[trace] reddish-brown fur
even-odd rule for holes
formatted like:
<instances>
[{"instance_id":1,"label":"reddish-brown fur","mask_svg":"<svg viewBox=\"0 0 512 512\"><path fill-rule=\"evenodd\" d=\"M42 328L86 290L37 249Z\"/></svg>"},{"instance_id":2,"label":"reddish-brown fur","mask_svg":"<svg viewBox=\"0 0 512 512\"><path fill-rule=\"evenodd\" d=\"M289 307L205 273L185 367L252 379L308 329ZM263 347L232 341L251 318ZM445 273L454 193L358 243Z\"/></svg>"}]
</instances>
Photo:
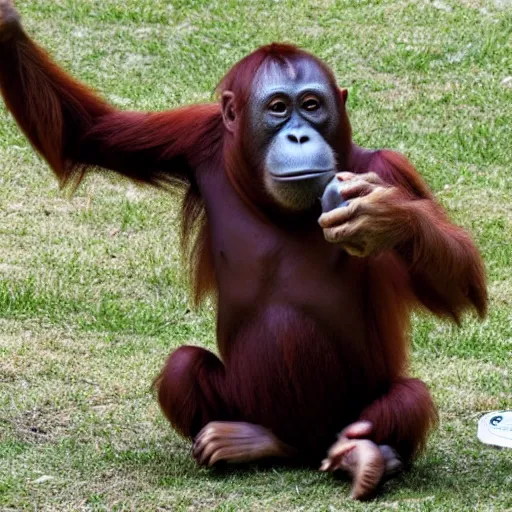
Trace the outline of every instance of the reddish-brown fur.
<instances>
[{"instance_id":1,"label":"reddish-brown fur","mask_svg":"<svg viewBox=\"0 0 512 512\"><path fill-rule=\"evenodd\" d=\"M110 169L137 181L163 187L185 186L182 233L194 277L194 296L198 302L207 291L213 292L218 302L218 342L221 359L199 347L183 347L172 354L155 384L162 409L175 428L185 436L194 437L207 422L218 420L245 421L265 426L304 457L320 460L343 427L362 418L373 423L372 439L379 444L390 444L407 460L421 448L437 416L427 387L421 381L409 378L407 349L410 309L419 303L435 313L459 321L462 311L472 306L484 316L487 301L483 266L475 246L463 230L451 224L416 171L403 156L389 151L364 151L353 144L344 108L340 110L340 141L337 150L340 170L358 173L373 171L401 193L388 199L397 228L397 246L365 258L350 257L341 247L326 242L317 223L318 211L312 216L291 216L272 207L250 160L243 129L233 135L225 131L218 104L191 106L164 113L147 114L117 111L62 71L20 30L0 45L0 85L4 101L37 151L45 158L63 184L77 185L88 168ZM233 67L219 85L219 90L233 90L242 119L255 73L266 59L313 58L291 46L271 45L260 49ZM322 64L334 90L336 86L331 72Z\"/></svg>"}]
</instances>

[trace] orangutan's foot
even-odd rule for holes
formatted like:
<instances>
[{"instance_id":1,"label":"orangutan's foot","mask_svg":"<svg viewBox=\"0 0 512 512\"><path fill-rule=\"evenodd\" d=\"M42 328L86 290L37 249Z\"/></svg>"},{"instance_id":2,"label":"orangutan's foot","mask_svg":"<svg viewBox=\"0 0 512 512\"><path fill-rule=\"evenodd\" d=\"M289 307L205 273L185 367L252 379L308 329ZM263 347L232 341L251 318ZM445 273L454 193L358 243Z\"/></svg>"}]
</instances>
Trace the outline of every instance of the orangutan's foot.
<instances>
[{"instance_id":1,"label":"orangutan's foot","mask_svg":"<svg viewBox=\"0 0 512 512\"><path fill-rule=\"evenodd\" d=\"M294 451L278 439L268 430L262 426L241 422L209 422L200 432L193 442L193 456L200 465L212 466L217 462L222 460L231 463L244 463L271 457L290 457Z\"/></svg>"},{"instance_id":2,"label":"orangutan's foot","mask_svg":"<svg viewBox=\"0 0 512 512\"><path fill-rule=\"evenodd\" d=\"M364 422L357 422L346 428L340 435L339 439L330 449L326 458L322 463L320 470L332 472L340 469L346 471L352 478L352 487L351 498L360 500L367 499L374 494L379 485L386 477L391 476L400 470L402 466L400 459L396 452L388 445L378 445L368 439L358 438L360 436L368 435L371 431L371 424Z\"/></svg>"}]
</instances>

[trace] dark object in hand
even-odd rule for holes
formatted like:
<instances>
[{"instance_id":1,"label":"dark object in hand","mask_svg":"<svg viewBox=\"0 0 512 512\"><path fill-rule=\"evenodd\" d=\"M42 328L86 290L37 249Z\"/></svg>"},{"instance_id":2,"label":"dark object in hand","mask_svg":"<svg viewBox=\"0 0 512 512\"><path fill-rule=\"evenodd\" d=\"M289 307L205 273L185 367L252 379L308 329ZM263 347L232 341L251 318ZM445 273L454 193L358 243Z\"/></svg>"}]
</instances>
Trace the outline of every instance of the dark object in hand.
<instances>
[{"instance_id":1,"label":"dark object in hand","mask_svg":"<svg viewBox=\"0 0 512 512\"><path fill-rule=\"evenodd\" d=\"M348 206L349 202L344 199L340 191L340 182L337 177L334 177L327 185L322 196L321 201L322 211L325 213L334 209L341 207Z\"/></svg>"}]
</instances>

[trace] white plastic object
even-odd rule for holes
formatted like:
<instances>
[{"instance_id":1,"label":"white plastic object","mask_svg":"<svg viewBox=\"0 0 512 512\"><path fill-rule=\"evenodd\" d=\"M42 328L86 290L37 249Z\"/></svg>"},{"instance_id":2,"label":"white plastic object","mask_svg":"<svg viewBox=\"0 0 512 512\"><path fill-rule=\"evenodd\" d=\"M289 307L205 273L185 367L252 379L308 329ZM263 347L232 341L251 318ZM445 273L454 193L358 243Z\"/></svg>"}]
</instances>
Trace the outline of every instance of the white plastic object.
<instances>
[{"instance_id":1,"label":"white plastic object","mask_svg":"<svg viewBox=\"0 0 512 512\"><path fill-rule=\"evenodd\" d=\"M478 430L477 435L479 440L483 443L496 446L512 448L512 410L505 410L501 411L495 411L487 414L480 418L478 425Z\"/></svg>"}]
</instances>

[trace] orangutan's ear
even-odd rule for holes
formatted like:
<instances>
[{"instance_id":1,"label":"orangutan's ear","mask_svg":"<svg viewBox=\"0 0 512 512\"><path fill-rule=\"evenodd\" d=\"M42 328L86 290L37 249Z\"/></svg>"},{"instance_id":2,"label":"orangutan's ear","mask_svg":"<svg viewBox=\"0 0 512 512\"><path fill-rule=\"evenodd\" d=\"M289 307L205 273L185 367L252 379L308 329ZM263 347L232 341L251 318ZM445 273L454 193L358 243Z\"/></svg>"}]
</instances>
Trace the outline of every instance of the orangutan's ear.
<instances>
[{"instance_id":1,"label":"orangutan's ear","mask_svg":"<svg viewBox=\"0 0 512 512\"><path fill-rule=\"evenodd\" d=\"M339 91L340 97L343 105L345 105L348 97L348 90L345 88L341 89L340 87Z\"/></svg>"},{"instance_id":2,"label":"orangutan's ear","mask_svg":"<svg viewBox=\"0 0 512 512\"><path fill-rule=\"evenodd\" d=\"M235 96L233 92L228 90L229 91L224 91L222 95L221 106L224 125L229 132L234 133L236 130L237 121L238 121L236 112L235 101Z\"/></svg>"}]
</instances>

